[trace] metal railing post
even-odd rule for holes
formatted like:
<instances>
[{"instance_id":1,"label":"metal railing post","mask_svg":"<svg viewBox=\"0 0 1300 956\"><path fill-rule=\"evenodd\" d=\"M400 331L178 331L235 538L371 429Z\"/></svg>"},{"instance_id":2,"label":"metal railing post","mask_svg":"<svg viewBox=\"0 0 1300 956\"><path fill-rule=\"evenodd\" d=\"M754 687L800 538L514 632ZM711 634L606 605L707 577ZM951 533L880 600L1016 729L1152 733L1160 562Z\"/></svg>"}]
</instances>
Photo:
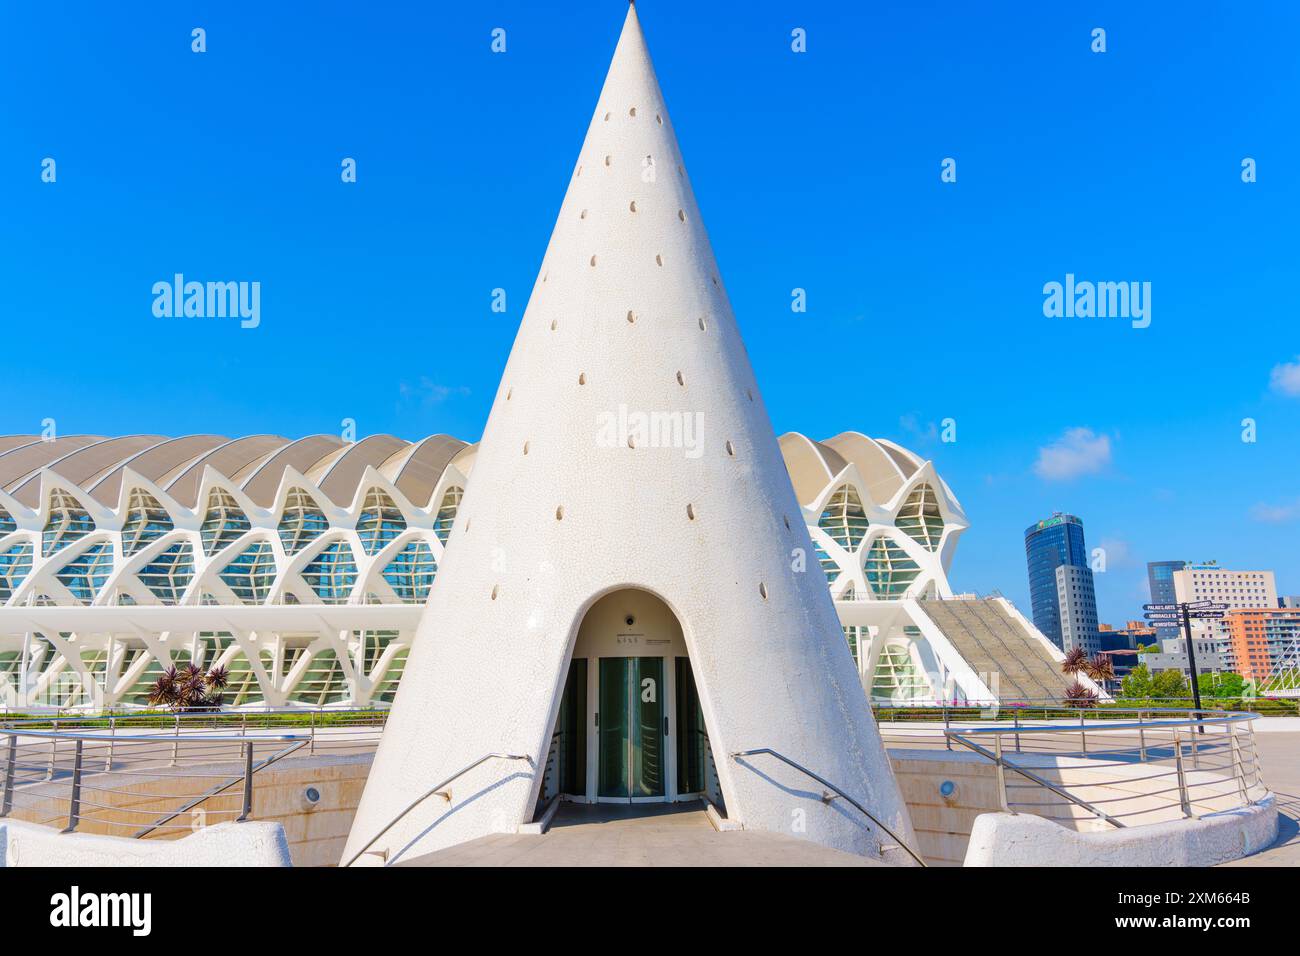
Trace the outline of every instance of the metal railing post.
<instances>
[{"instance_id":1,"label":"metal railing post","mask_svg":"<svg viewBox=\"0 0 1300 956\"><path fill-rule=\"evenodd\" d=\"M253 768L253 745L251 741L243 744L245 765L244 770L242 812L235 822L245 822L252 812L253 782L254 777Z\"/></svg>"},{"instance_id":2,"label":"metal railing post","mask_svg":"<svg viewBox=\"0 0 1300 956\"><path fill-rule=\"evenodd\" d=\"M107 772L112 770L113 760L115 745L115 731L116 717L109 716L109 731L110 729L109 742L104 769Z\"/></svg>"},{"instance_id":3,"label":"metal railing post","mask_svg":"<svg viewBox=\"0 0 1300 956\"><path fill-rule=\"evenodd\" d=\"M951 751L952 749L951 741L946 732L950 729L950 716L946 702L943 706L943 716L945 732L945 746L947 750Z\"/></svg>"},{"instance_id":4,"label":"metal railing post","mask_svg":"<svg viewBox=\"0 0 1300 956\"><path fill-rule=\"evenodd\" d=\"M81 782L84 740L78 738L75 743L75 752L69 811L68 823L62 832L66 833L75 832L79 821L81 798Z\"/></svg>"},{"instance_id":5,"label":"metal railing post","mask_svg":"<svg viewBox=\"0 0 1300 956\"><path fill-rule=\"evenodd\" d=\"M178 761L179 747L180 715L178 713L174 715L174 731L175 741L173 745L171 761L169 766L176 766Z\"/></svg>"},{"instance_id":6,"label":"metal railing post","mask_svg":"<svg viewBox=\"0 0 1300 956\"><path fill-rule=\"evenodd\" d=\"M45 780L48 781L53 779L57 752L58 732L58 720L56 716L52 723L53 732L54 736L51 739L49 760L46 773Z\"/></svg>"},{"instance_id":7,"label":"metal railing post","mask_svg":"<svg viewBox=\"0 0 1300 956\"><path fill-rule=\"evenodd\" d=\"M1014 726L1018 732L1015 735L1015 747L1017 753L1021 753L1021 740L1019 732L1019 711L1013 711L1013 718Z\"/></svg>"},{"instance_id":8,"label":"metal railing post","mask_svg":"<svg viewBox=\"0 0 1300 956\"><path fill-rule=\"evenodd\" d=\"M4 781L3 794L0 798L0 817L7 816L12 807L12 801L16 760L17 738L16 734L10 734L9 739L8 753Z\"/></svg>"},{"instance_id":9,"label":"metal railing post","mask_svg":"<svg viewBox=\"0 0 1300 956\"><path fill-rule=\"evenodd\" d=\"M1143 711L1138 711L1140 762L1147 762L1147 754L1145 736L1145 725Z\"/></svg>"},{"instance_id":10,"label":"metal railing post","mask_svg":"<svg viewBox=\"0 0 1300 956\"><path fill-rule=\"evenodd\" d=\"M1010 813L1006 785L1005 772L1002 754L1002 741L1001 734L995 735L996 775L1002 811Z\"/></svg>"},{"instance_id":11,"label":"metal railing post","mask_svg":"<svg viewBox=\"0 0 1300 956\"><path fill-rule=\"evenodd\" d=\"M1197 739L1197 733L1190 734L1192 760L1194 768L1199 770L1199 759ZM1197 729L1204 734L1204 726L1200 712L1196 712L1195 718L1197 722Z\"/></svg>"},{"instance_id":12,"label":"metal railing post","mask_svg":"<svg viewBox=\"0 0 1300 956\"><path fill-rule=\"evenodd\" d=\"M1084 713L1080 710L1080 731L1082 752L1084 755L1088 754L1086 732L1086 719Z\"/></svg>"},{"instance_id":13,"label":"metal railing post","mask_svg":"<svg viewBox=\"0 0 1300 956\"><path fill-rule=\"evenodd\" d=\"M1236 733L1235 724L1229 724L1227 728L1230 738L1233 759L1234 773L1237 779L1239 792L1243 805L1247 806L1251 803L1248 797L1245 779L1245 770Z\"/></svg>"},{"instance_id":14,"label":"metal railing post","mask_svg":"<svg viewBox=\"0 0 1300 956\"><path fill-rule=\"evenodd\" d=\"M316 711L310 712L310 737L309 754L314 756L316 741Z\"/></svg>"},{"instance_id":15,"label":"metal railing post","mask_svg":"<svg viewBox=\"0 0 1300 956\"><path fill-rule=\"evenodd\" d=\"M1176 771L1180 805L1185 816L1190 818L1192 814L1187 787L1182 754L1181 738L1178 728L1173 728L1173 734Z\"/></svg>"}]
</instances>

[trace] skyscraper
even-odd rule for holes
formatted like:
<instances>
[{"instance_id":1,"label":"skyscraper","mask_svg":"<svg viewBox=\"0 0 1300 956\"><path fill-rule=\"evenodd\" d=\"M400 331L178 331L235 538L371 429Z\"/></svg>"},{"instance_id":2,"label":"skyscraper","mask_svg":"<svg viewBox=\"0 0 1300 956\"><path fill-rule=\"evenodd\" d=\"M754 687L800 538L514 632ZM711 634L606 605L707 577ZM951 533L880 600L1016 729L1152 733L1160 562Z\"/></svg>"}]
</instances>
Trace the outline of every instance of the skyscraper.
<instances>
[{"instance_id":1,"label":"skyscraper","mask_svg":"<svg viewBox=\"0 0 1300 956\"><path fill-rule=\"evenodd\" d=\"M1030 590L1032 616L1035 626L1058 647L1065 651L1076 645L1090 654L1098 649L1096 604L1082 523L1078 517L1058 512L1051 517L1029 527L1025 532L1025 544ZM1059 578L1057 568L1075 569L1063 573ZM1069 643L1063 625L1068 618Z\"/></svg>"},{"instance_id":2,"label":"skyscraper","mask_svg":"<svg viewBox=\"0 0 1300 956\"><path fill-rule=\"evenodd\" d=\"M1151 602L1168 604L1177 602L1173 574L1187 567L1185 561L1148 562L1148 582ZM1181 628L1177 626L1157 627L1157 638L1162 641L1182 636Z\"/></svg>"}]
</instances>

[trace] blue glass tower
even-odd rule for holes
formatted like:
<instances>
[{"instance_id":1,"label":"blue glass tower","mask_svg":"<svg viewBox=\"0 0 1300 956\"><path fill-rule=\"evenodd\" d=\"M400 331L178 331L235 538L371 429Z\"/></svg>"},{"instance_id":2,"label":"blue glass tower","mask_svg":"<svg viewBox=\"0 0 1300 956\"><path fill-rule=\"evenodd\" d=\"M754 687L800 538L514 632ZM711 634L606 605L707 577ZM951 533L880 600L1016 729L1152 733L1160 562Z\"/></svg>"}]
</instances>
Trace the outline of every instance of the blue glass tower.
<instances>
[{"instance_id":1,"label":"blue glass tower","mask_svg":"<svg viewBox=\"0 0 1300 956\"><path fill-rule=\"evenodd\" d=\"M1036 523L1025 530L1025 546L1028 570L1032 616L1035 626L1059 648L1063 649L1062 612L1059 599L1056 569L1061 566L1079 567L1090 571L1082 523L1078 517L1057 512L1050 518ZM1092 604L1090 618L1096 620L1095 600L1088 596Z\"/></svg>"},{"instance_id":2,"label":"blue glass tower","mask_svg":"<svg viewBox=\"0 0 1300 956\"><path fill-rule=\"evenodd\" d=\"M1185 561L1148 562L1148 580L1151 603L1176 604L1177 598L1172 574L1177 571L1182 570L1188 565ZM1182 637L1181 627L1157 627L1157 638L1161 640Z\"/></svg>"}]
</instances>

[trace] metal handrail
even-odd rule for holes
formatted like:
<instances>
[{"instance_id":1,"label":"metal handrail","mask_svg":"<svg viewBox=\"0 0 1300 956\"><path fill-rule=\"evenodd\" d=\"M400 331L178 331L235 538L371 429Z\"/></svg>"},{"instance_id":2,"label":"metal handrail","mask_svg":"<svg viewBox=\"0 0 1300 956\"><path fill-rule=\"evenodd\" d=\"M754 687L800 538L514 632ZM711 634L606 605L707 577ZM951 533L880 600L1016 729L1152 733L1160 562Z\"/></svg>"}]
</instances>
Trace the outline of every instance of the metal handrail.
<instances>
[{"instance_id":1,"label":"metal handrail","mask_svg":"<svg viewBox=\"0 0 1300 956\"><path fill-rule=\"evenodd\" d=\"M1125 828L1124 824L1090 803L1069 793L1065 790L1042 777L1006 760L1000 753L996 753L963 738L960 731L946 731L945 736L958 742L994 762L1000 772L1009 769L1029 779L1038 785L1048 789L1067 800L1112 824L1118 828ZM1000 789L1003 795L1002 802L1006 809L1006 782L1002 779Z\"/></svg>"},{"instance_id":2,"label":"metal handrail","mask_svg":"<svg viewBox=\"0 0 1300 956\"><path fill-rule=\"evenodd\" d=\"M250 781L254 774L307 745L308 740L292 737L254 738L254 741L282 739L293 741L292 745L273 754L255 765L251 763L252 748L245 738L245 758L246 764L244 772L210 788L205 792L171 813L166 814L133 834L133 838L142 838L175 818L242 781L245 782L246 791L243 811L237 822L245 820L251 811L251 794Z\"/></svg>"},{"instance_id":3,"label":"metal handrail","mask_svg":"<svg viewBox=\"0 0 1300 956\"><path fill-rule=\"evenodd\" d=\"M1016 750L1020 752L1020 737L1038 734L1055 736L1077 732L1084 740L1083 753L1088 754L1085 734L1090 730L1095 734L1138 730L1142 760L1146 761L1149 748L1145 735L1149 731L1169 730L1173 732L1175 771L1178 781L1176 789L1184 815L1191 816L1191 804L1184 772L1179 731L1185 728L1202 729L1207 725L1227 725L1234 756L1232 767L1232 783L1238 786L1247 806L1251 803L1246 792L1244 764L1235 755L1239 752L1234 728L1237 723L1247 723L1261 717L1257 713L1230 711L1211 717L1206 711L1193 708L1130 708L1139 714L1137 722L1097 721L1090 725L1084 723L1082 714L1078 724L1057 724L1025 725L948 729L943 731L946 742L956 742L993 762L997 769L1003 808L1011 812L1007 804L1005 770L1012 771L1118 828L1127 826L1114 816L1026 768L1003 757L1003 736L1014 735L1017 741ZM1143 720L1143 714L1172 711L1198 715L1177 719ZM995 747L992 751L970 738L992 737ZM1196 737L1191 738L1192 754L1196 756ZM1111 751L1099 751L1098 758Z\"/></svg>"},{"instance_id":4,"label":"metal handrail","mask_svg":"<svg viewBox=\"0 0 1300 956\"><path fill-rule=\"evenodd\" d=\"M922 867L927 867L925 861L888 827L867 810L863 805L843 790L819 775L782 754L770 748L755 749L730 753L731 758L735 759L762 754L770 755L815 780L849 802L856 809L887 834Z\"/></svg>"},{"instance_id":5,"label":"metal handrail","mask_svg":"<svg viewBox=\"0 0 1300 956\"><path fill-rule=\"evenodd\" d=\"M85 767L83 757L86 743L105 745L110 748L130 744L163 744L175 747L181 739L173 735L132 735L128 741L103 733L32 730L0 726L0 739L8 738L7 755L0 805L0 817L11 812L15 790L15 772L18 762L18 742L20 738L30 738L36 741L49 740L53 749L61 741L75 742L75 753L70 782L68 821L62 832L74 832L80 822L83 801L93 808L109 809L104 805L82 800L84 777L116 773L112 769L92 770ZM293 735L270 735L253 738L243 736L203 734L184 738L186 743L221 744L237 744L242 749L243 771L186 803L177 810L166 814L133 836L140 838L167 824L170 820L243 781L243 806L238 821L246 820L252 811L253 777L257 771L308 745L308 737ZM253 762L253 748L262 742L290 744L255 766ZM46 780L52 779L56 760L54 750L50 751ZM91 785L85 788L95 792L112 790ZM178 756L173 748L171 757L173 766Z\"/></svg>"},{"instance_id":6,"label":"metal handrail","mask_svg":"<svg viewBox=\"0 0 1300 956\"><path fill-rule=\"evenodd\" d=\"M464 774L491 759L522 760L533 766L533 761L531 755L520 755L504 753L489 753L479 758L429 789L394 817L358 851L346 862L342 864L342 868L348 868L367 852L374 843L386 833L408 813L425 800ZM385 856L385 866L389 865Z\"/></svg>"},{"instance_id":7,"label":"metal handrail","mask_svg":"<svg viewBox=\"0 0 1300 956\"><path fill-rule=\"evenodd\" d=\"M1258 719L1262 716L1252 712L1224 711L1220 716L1192 717L1154 721L1144 721L1140 719L1136 722L1098 721L1093 724L1085 724L1081 718L1080 724L1064 724L1060 723L1035 725L1021 723L1010 727L996 726L960 729L948 733L957 733L984 735L1029 734L1035 731L1059 733L1075 730L1091 730L1099 733L1126 730L1143 730L1201 726L1208 724L1231 724ZM1198 711L1192 708L1117 708L1111 711L1145 713L1180 712L1210 713L1204 710Z\"/></svg>"}]
</instances>

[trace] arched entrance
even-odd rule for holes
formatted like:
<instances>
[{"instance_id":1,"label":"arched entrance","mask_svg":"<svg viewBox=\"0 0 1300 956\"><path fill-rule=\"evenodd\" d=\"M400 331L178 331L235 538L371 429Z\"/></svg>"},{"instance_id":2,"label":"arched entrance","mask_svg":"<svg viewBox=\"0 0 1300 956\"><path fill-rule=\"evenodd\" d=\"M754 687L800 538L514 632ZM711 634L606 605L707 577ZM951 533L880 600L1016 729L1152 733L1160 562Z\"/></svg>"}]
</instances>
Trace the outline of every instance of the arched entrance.
<instances>
[{"instance_id":1,"label":"arched entrance","mask_svg":"<svg viewBox=\"0 0 1300 956\"><path fill-rule=\"evenodd\" d=\"M695 799L717 791L717 783L695 683L680 623L666 603L648 591L628 588L603 596L588 610L579 627L554 734L554 791L574 801L609 803L648 803Z\"/></svg>"}]
</instances>

